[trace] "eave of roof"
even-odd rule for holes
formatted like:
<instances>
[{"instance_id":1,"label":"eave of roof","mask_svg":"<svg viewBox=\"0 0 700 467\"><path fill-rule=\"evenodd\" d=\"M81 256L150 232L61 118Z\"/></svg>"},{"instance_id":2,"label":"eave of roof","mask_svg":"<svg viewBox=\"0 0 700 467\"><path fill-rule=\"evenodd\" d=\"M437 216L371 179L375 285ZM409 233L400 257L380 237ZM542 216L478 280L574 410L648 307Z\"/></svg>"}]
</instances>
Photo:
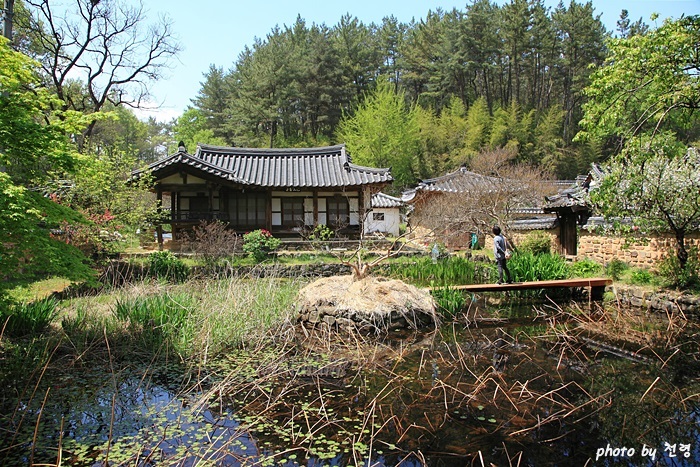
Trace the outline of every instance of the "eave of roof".
<instances>
[{"instance_id":1,"label":"eave of roof","mask_svg":"<svg viewBox=\"0 0 700 467\"><path fill-rule=\"evenodd\" d=\"M244 185L268 188L328 188L390 183L393 179L389 168L380 169L361 166L352 163L344 145L310 148L261 149L253 148L224 147L199 144L193 156L182 151L149 165L148 171L157 172L173 165L181 165L190 166L231 182ZM138 177L142 171L136 171L133 175Z\"/></svg>"},{"instance_id":2,"label":"eave of roof","mask_svg":"<svg viewBox=\"0 0 700 467\"><path fill-rule=\"evenodd\" d=\"M459 193L471 190L475 188L484 189L491 189L498 182L495 178L475 173L468 170L462 166L460 169L442 176L430 179L422 180L415 189L417 191L434 191Z\"/></svg>"},{"instance_id":3,"label":"eave of roof","mask_svg":"<svg viewBox=\"0 0 700 467\"><path fill-rule=\"evenodd\" d=\"M371 200L371 208L399 208L407 205L400 199L380 192L372 195Z\"/></svg>"}]
</instances>

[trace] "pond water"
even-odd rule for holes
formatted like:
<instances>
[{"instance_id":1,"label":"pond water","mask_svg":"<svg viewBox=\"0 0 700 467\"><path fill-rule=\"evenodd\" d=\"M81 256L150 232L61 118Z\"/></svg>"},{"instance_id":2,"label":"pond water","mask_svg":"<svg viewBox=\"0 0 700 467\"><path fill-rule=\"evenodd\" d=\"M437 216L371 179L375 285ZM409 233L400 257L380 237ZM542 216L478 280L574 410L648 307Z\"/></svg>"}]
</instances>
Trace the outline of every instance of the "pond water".
<instances>
[{"instance_id":1,"label":"pond water","mask_svg":"<svg viewBox=\"0 0 700 467\"><path fill-rule=\"evenodd\" d=\"M509 465L532 466L561 465L700 465L700 389L697 326L660 320L644 329L622 328L594 310L553 311L548 305L474 304L467 313L437 330L389 335L383 338L300 331L296 338L261 348L236 351L205 366L186 371L180 364L121 365L104 361L84 367L50 367L38 385L16 395L5 394L0 421L0 464L5 465L302 465Z\"/></svg>"}]
</instances>

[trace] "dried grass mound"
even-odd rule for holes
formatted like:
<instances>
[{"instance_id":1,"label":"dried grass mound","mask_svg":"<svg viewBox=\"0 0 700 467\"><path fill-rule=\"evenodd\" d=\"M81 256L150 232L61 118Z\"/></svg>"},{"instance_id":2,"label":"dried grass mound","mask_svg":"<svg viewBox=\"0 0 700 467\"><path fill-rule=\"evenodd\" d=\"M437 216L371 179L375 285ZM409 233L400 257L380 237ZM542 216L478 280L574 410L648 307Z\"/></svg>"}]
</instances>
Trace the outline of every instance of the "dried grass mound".
<instances>
[{"instance_id":1,"label":"dried grass mound","mask_svg":"<svg viewBox=\"0 0 700 467\"><path fill-rule=\"evenodd\" d=\"M298 293L299 321L314 325L324 323L332 327L350 327L367 331L381 331L400 328L417 328L430 325L436 326L438 319L434 300L428 291L402 282L403 281L370 276L354 281L351 275L322 278L306 286Z\"/></svg>"}]
</instances>

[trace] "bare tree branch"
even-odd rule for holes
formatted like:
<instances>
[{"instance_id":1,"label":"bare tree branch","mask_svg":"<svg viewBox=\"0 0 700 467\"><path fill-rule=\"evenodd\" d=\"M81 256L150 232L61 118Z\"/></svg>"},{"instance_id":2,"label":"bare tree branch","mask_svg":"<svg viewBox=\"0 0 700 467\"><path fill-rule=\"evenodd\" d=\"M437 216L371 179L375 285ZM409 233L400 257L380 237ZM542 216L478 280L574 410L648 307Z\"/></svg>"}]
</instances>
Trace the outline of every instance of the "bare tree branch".
<instances>
[{"instance_id":1,"label":"bare tree branch","mask_svg":"<svg viewBox=\"0 0 700 467\"><path fill-rule=\"evenodd\" d=\"M57 94L65 103L63 110L70 109L88 113L99 112L108 102L116 106L125 105L138 108L149 96L149 85L160 78L169 66L169 60L177 54L181 48L172 30L172 23L168 18L161 16L156 24L146 25L147 18L142 3L134 7L125 4L124 0L77 0L72 10L46 0L24 0L32 14L30 27L35 33L43 53L37 57ZM93 129L91 125L85 136L89 135ZM74 86L77 81L83 86Z\"/></svg>"},{"instance_id":2,"label":"bare tree branch","mask_svg":"<svg viewBox=\"0 0 700 467\"><path fill-rule=\"evenodd\" d=\"M547 183L548 174L528 165L514 163L515 154L505 149L500 149L480 154L472 159L471 171L464 168L443 177L444 180L452 179L451 183L444 185L456 187L451 190L438 189L443 180L435 179L434 188L419 189L413 203L415 208L409 221L414 228L419 227L442 239L447 243L454 243L470 232L489 231L494 224L499 224L506 232L519 209L541 206L545 196L552 193L552 185Z\"/></svg>"}]
</instances>

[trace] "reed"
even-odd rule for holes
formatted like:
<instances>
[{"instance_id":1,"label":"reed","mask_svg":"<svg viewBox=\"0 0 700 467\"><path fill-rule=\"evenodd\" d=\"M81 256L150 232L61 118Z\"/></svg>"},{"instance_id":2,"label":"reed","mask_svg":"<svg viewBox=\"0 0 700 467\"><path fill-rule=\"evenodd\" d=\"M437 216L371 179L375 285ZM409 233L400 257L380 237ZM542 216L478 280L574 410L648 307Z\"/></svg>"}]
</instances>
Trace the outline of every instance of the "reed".
<instances>
[{"instance_id":1,"label":"reed","mask_svg":"<svg viewBox=\"0 0 700 467\"><path fill-rule=\"evenodd\" d=\"M197 304L195 298L187 292L180 292L172 293L166 291L160 294L142 297L130 297L118 299L115 305L114 314L121 321L128 323L131 336L141 342L147 350L157 351L165 344L181 355L188 355L194 336L194 323L191 317L197 312Z\"/></svg>"},{"instance_id":2,"label":"reed","mask_svg":"<svg viewBox=\"0 0 700 467\"><path fill-rule=\"evenodd\" d=\"M415 260L407 261L398 261L389 265L389 275L413 282L418 285L425 286L432 284L438 286L448 285L467 284L474 283L477 273L476 264L466 258L451 256L451 257L434 261L429 257L423 257Z\"/></svg>"},{"instance_id":3,"label":"reed","mask_svg":"<svg viewBox=\"0 0 700 467\"><path fill-rule=\"evenodd\" d=\"M444 316L453 317L463 311L465 306L467 303L467 294L461 290L457 290L448 286L432 289L432 295L436 302L438 307L438 311Z\"/></svg>"},{"instance_id":4,"label":"reed","mask_svg":"<svg viewBox=\"0 0 700 467\"><path fill-rule=\"evenodd\" d=\"M36 334L42 332L48 327L58 314L58 308L59 302L54 298L50 297L43 299L26 303L25 302L9 305L0 312L0 329L4 328L4 332L12 336L22 336Z\"/></svg>"},{"instance_id":5,"label":"reed","mask_svg":"<svg viewBox=\"0 0 700 467\"><path fill-rule=\"evenodd\" d=\"M515 280L520 282L564 279L568 277L570 273L566 261L562 256L555 254L535 254L527 252L517 252L508 262L508 267L513 275Z\"/></svg>"},{"instance_id":6,"label":"reed","mask_svg":"<svg viewBox=\"0 0 700 467\"><path fill-rule=\"evenodd\" d=\"M196 361L217 355L227 349L252 345L273 329L280 330L288 326L293 319L295 298L301 286L300 280L269 277L255 279L235 276L224 279L210 280L192 280L179 284L149 281L134 283L106 294L72 300L60 323L67 340L78 354L91 347L93 352L104 346L104 334L112 344L115 356L141 354L146 357L174 352L182 359Z\"/></svg>"}]
</instances>

